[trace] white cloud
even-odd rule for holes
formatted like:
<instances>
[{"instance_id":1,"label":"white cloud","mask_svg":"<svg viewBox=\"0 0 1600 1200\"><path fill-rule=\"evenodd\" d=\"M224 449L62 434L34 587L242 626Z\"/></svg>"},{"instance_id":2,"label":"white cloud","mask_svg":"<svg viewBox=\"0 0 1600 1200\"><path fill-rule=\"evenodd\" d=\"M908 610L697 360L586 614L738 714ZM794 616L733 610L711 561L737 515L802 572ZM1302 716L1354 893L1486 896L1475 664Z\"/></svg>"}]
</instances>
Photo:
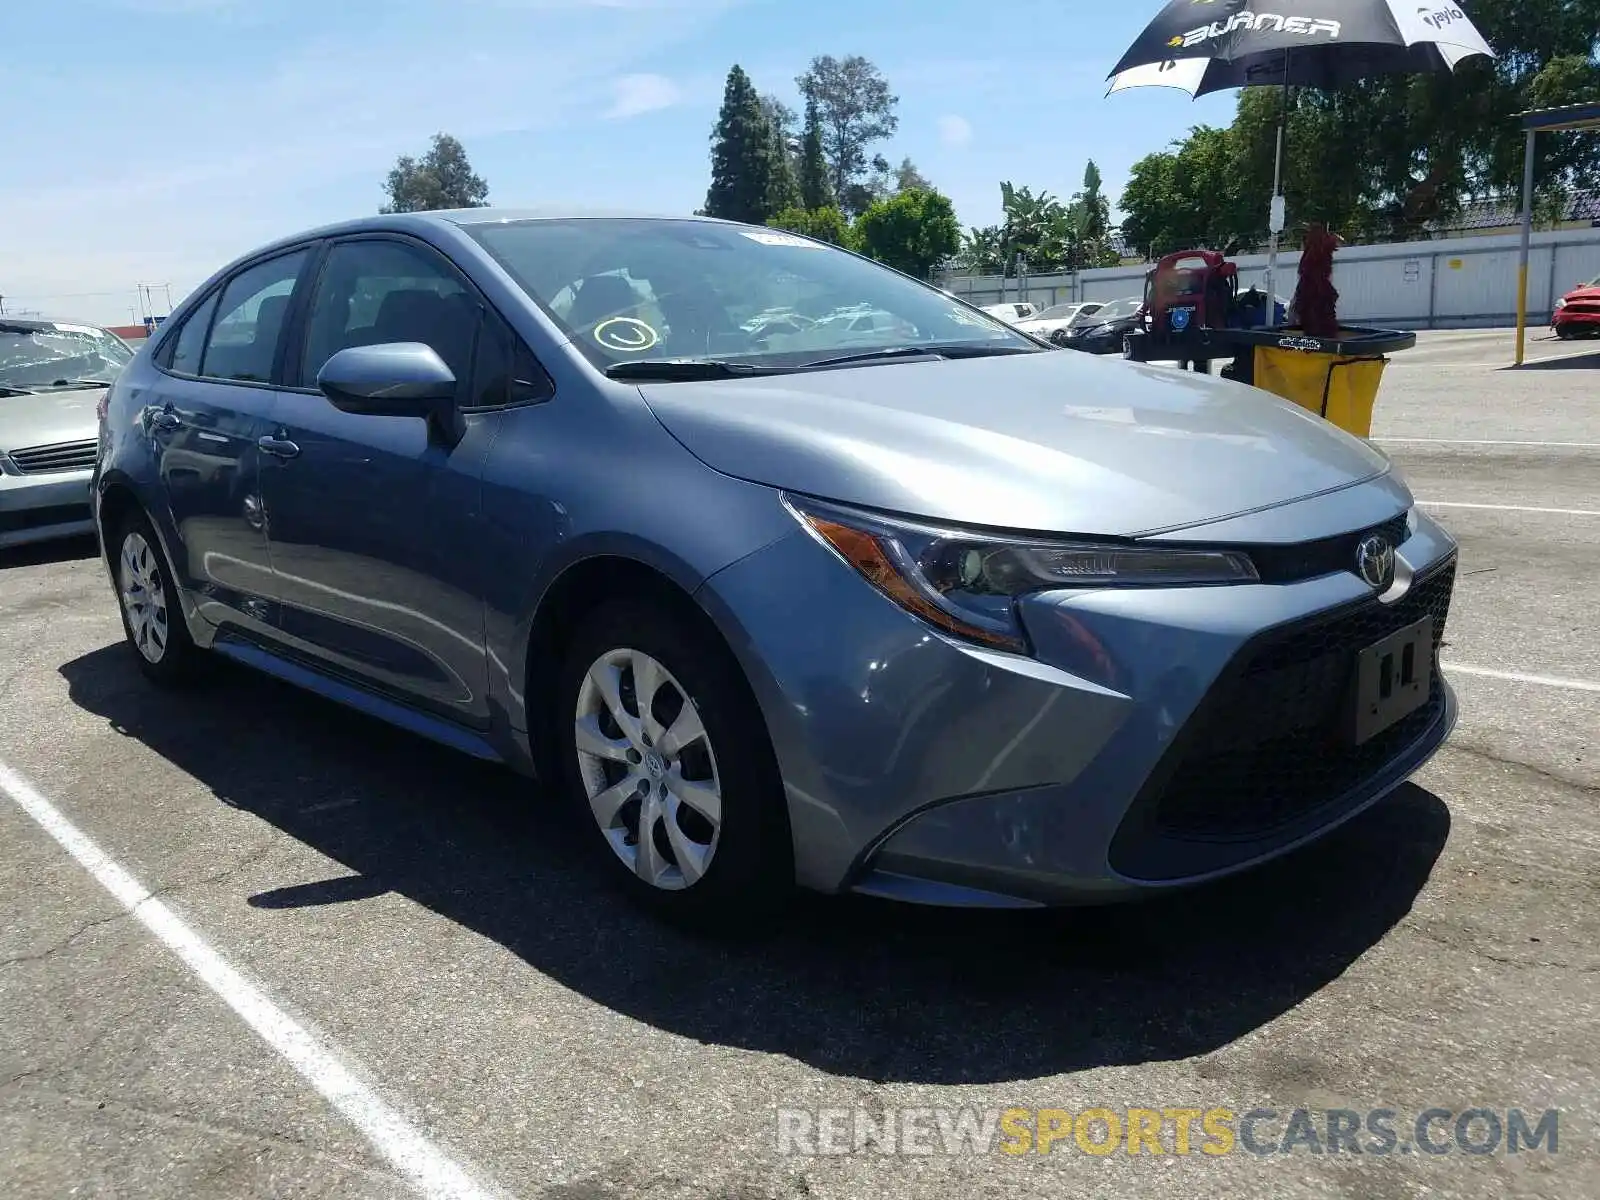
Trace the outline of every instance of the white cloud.
<instances>
[{"instance_id":1,"label":"white cloud","mask_svg":"<svg viewBox=\"0 0 1600 1200\"><path fill-rule=\"evenodd\" d=\"M944 115L937 122L940 140L944 145L952 147L962 147L970 142L972 135L972 128L969 121L958 115Z\"/></svg>"},{"instance_id":2,"label":"white cloud","mask_svg":"<svg viewBox=\"0 0 1600 1200\"><path fill-rule=\"evenodd\" d=\"M614 102L605 115L609 119L621 119L669 107L677 103L682 97L682 90L672 80L657 74L630 74L616 80L614 86Z\"/></svg>"}]
</instances>

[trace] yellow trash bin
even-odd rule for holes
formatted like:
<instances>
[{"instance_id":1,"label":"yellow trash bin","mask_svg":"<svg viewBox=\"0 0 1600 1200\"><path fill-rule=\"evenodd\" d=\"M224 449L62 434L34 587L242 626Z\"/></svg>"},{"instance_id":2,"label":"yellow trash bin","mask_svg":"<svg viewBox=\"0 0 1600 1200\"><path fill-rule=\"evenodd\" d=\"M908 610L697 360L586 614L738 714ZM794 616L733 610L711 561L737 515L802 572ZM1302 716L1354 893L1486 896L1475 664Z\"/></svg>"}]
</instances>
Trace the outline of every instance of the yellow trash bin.
<instances>
[{"instance_id":1,"label":"yellow trash bin","mask_svg":"<svg viewBox=\"0 0 1600 1200\"><path fill-rule=\"evenodd\" d=\"M1364 438L1370 436L1373 409L1387 357L1333 357L1323 354L1263 347L1254 350L1255 386L1275 394L1315 413L1348 432Z\"/></svg>"},{"instance_id":2,"label":"yellow trash bin","mask_svg":"<svg viewBox=\"0 0 1600 1200\"><path fill-rule=\"evenodd\" d=\"M1365 438L1370 436L1375 401L1387 361L1386 353L1415 346L1415 332L1343 328L1337 338L1313 338L1294 330L1255 330L1235 335L1253 346L1248 371L1233 376L1303 407L1352 434Z\"/></svg>"}]
</instances>

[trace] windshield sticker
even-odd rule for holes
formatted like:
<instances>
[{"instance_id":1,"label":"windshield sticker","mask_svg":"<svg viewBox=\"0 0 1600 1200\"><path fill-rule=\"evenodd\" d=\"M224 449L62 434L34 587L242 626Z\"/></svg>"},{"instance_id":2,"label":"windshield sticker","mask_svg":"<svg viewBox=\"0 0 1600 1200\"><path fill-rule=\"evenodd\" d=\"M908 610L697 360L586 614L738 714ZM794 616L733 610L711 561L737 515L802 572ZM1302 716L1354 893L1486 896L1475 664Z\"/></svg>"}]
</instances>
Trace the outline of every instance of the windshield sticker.
<instances>
[{"instance_id":1,"label":"windshield sticker","mask_svg":"<svg viewBox=\"0 0 1600 1200\"><path fill-rule=\"evenodd\" d=\"M785 246L801 248L821 248L821 244L793 234L774 231L741 231L745 237L764 245L775 246Z\"/></svg>"},{"instance_id":2,"label":"windshield sticker","mask_svg":"<svg viewBox=\"0 0 1600 1200\"><path fill-rule=\"evenodd\" d=\"M602 346L615 352L634 353L648 350L659 344L660 336L653 327L641 320L629 317L614 317L600 323L593 331L594 338Z\"/></svg>"}]
</instances>

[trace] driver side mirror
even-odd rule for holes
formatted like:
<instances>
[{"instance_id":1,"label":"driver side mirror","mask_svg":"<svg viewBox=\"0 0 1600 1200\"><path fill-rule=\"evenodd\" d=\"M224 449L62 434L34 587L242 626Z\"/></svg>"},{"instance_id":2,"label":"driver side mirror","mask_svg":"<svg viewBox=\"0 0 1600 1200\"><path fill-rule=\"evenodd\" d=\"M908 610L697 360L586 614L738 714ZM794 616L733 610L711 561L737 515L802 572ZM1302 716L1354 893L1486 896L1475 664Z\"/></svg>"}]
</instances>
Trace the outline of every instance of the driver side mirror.
<instances>
[{"instance_id":1,"label":"driver side mirror","mask_svg":"<svg viewBox=\"0 0 1600 1200\"><path fill-rule=\"evenodd\" d=\"M430 346L417 342L399 342L343 348L328 359L317 375L317 386L337 409L354 414L429 417L452 408L458 384L453 372Z\"/></svg>"}]
</instances>

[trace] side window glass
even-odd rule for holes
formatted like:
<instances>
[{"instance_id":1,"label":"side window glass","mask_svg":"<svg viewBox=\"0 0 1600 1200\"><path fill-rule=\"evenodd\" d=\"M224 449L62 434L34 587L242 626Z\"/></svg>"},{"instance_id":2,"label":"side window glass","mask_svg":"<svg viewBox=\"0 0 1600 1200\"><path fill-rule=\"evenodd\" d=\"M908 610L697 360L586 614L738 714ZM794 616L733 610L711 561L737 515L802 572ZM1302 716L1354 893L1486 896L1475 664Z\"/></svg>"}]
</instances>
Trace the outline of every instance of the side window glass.
<instances>
[{"instance_id":1,"label":"side window glass","mask_svg":"<svg viewBox=\"0 0 1600 1200\"><path fill-rule=\"evenodd\" d=\"M200 373L211 378L257 382L269 382L292 291L308 252L301 250L261 263L238 274L224 288L215 321L206 343Z\"/></svg>"},{"instance_id":2,"label":"side window glass","mask_svg":"<svg viewBox=\"0 0 1600 1200\"><path fill-rule=\"evenodd\" d=\"M419 247L399 241L363 240L336 244L327 255L309 310L298 378L305 387L313 385L322 366L337 352L350 347L400 342L419 342L431 346L457 378L463 403L468 403L467 390L472 387L473 349L481 305L437 254Z\"/></svg>"},{"instance_id":3,"label":"side window glass","mask_svg":"<svg viewBox=\"0 0 1600 1200\"><path fill-rule=\"evenodd\" d=\"M554 385L533 354L502 318L485 306L474 363L471 388L462 402L465 406L490 407L548 399L554 394Z\"/></svg>"},{"instance_id":4,"label":"side window glass","mask_svg":"<svg viewBox=\"0 0 1600 1200\"><path fill-rule=\"evenodd\" d=\"M163 364L175 372L190 375L199 375L206 335L218 302L218 293L213 292L185 321L165 350Z\"/></svg>"}]
</instances>

